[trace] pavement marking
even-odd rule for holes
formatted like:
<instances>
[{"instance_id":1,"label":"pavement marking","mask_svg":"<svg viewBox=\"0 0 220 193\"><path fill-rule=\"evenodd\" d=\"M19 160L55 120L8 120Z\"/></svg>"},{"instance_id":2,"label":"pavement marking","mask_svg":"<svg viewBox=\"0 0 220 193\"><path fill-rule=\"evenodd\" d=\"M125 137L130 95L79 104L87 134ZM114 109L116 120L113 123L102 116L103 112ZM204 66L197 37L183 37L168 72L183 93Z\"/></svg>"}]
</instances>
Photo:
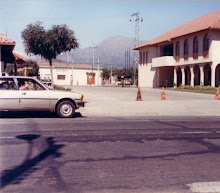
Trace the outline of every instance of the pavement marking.
<instances>
[{"instance_id":1,"label":"pavement marking","mask_svg":"<svg viewBox=\"0 0 220 193\"><path fill-rule=\"evenodd\" d=\"M0 137L0 139L12 139L16 137L14 137Z\"/></svg>"},{"instance_id":2,"label":"pavement marking","mask_svg":"<svg viewBox=\"0 0 220 193\"><path fill-rule=\"evenodd\" d=\"M191 191L193 192L200 193L213 193L220 192L220 182L196 182L198 183L187 184L187 186L189 186Z\"/></svg>"},{"instance_id":3,"label":"pavement marking","mask_svg":"<svg viewBox=\"0 0 220 193\"><path fill-rule=\"evenodd\" d=\"M205 131L185 131L179 132L171 131L173 132L169 131L157 131L153 132L139 132L131 133L131 132L128 134L209 134L213 132Z\"/></svg>"}]
</instances>

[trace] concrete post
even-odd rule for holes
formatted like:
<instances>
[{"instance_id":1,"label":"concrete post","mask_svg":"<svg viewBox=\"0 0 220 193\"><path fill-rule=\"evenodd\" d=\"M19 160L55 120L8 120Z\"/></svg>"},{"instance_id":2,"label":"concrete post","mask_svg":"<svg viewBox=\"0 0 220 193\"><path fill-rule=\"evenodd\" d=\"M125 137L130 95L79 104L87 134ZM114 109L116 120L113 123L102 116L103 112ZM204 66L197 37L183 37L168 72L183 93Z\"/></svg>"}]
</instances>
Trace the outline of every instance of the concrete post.
<instances>
[{"instance_id":1,"label":"concrete post","mask_svg":"<svg viewBox=\"0 0 220 193\"><path fill-rule=\"evenodd\" d=\"M184 67L181 68L182 74L182 84L184 87L185 83L185 71Z\"/></svg>"},{"instance_id":2,"label":"concrete post","mask_svg":"<svg viewBox=\"0 0 220 193\"><path fill-rule=\"evenodd\" d=\"M216 66L213 62L211 66L210 65L211 69L211 86L214 87L215 87L215 70Z\"/></svg>"},{"instance_id":3,"label":"concrete post","mask_svg":"<svg viewBox=\"0 0 220 193\"><path fill-rule=\"evenodd\" d=\"M176 67L174 67L174 84L176 88L177 86L177 76Z\"/></svg>"},{"instance_id":4,"label":"concrete post","mask_svg":"<svg viewBox=\"0 0 220 193\"><path fill-rule=\"evenodd\" d=\"M160 81L159 83L160 77L160 68L156 68L156 87L159 87L160 85Z\"/></svg>"},{"instance_id":5,"label":"concrete post","mask_svg":"<svg viewBox=\"0 0 220 193\"><path fill-rule=\"evenodd\" d=\"M200 84L201 86L204 85L204 71L203 66L198 67L200 68Z\"/></svg>"},{"instance_id":6,"label":"concrete post","mask_svg":"<svg viewBox=\"0 0 220 193\"><path fill-rule=\"evenodd\" d=\"M191 78L190 84L193 88L194 86L194 72L193 67L190 68Z\"/></svg>"},{"instance_id":7,"label":"concrete post","mask_svg":"<svg viewBox=\"0 0 220 193\"><path fill-rule=\"evenodd\" d=\"M0 76L2 76L2 74L4 71L4 62L2 61L0 61Z\"/></svg>"}]
</instances>

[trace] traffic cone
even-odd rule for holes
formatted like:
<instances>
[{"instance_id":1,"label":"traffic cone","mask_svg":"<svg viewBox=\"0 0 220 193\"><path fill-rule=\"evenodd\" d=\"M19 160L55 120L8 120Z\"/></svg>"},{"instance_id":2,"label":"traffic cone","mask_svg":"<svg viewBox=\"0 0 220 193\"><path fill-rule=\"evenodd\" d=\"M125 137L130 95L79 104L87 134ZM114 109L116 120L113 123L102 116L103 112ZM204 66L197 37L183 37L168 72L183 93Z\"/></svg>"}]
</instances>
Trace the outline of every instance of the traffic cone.
<instances>
[{"instance_id":1,"label":"traffic cone","mask_svg":"<svg viewBox=\"0 0 220 193\"><path fill-rule=\"evenodd\" d=\"M137 97L136 101L142 101L140 88L138 86L138 90Z\"/></svg>"},{"instance_id":2,"label":"traffic cone","mask_svg":"<svg viewBox=\"0 0 220 193\"><path fill-rule=\"evenodd\" d=\"M218 87L216 92L216 96L215 99L218 100L219 100L219 87Z\"/></svg>"},{"instance_id":3,"label":"traffic cone","mask_svg":"<svg viewBox=\"0 0 220 193\"><path fill-rule=\"evenodd\" d=\"M166 100L164 88L163 86L162 89L161 100Z\"/></svg>"}]
</instances>

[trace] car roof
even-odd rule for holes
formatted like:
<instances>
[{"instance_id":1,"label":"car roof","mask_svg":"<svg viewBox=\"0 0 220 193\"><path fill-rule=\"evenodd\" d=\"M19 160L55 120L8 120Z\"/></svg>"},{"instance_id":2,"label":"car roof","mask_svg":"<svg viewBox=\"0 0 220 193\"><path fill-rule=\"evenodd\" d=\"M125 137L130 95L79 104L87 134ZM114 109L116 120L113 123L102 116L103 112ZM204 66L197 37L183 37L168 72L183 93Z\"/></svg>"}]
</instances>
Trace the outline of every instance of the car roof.
<instances>
[{"instance_id":1,"label":"car roof","mask_svg":"<svg viewBox=\"0 0 220 193\"><path fill-rule=\"evenodd\" d=\"M23 79L21 78L26 79L36 79L33 77L19 76L0 76L0 78L18 78Z\"/></svg>"}]
</instances>

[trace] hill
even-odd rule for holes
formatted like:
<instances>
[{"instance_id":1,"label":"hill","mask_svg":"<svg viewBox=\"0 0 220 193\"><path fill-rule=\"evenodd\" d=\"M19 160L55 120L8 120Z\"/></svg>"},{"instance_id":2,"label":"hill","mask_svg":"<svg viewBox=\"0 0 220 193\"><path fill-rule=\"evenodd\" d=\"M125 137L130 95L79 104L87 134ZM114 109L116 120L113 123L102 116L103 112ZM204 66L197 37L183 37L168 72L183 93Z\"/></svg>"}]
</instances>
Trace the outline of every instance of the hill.
<instances>
[{"instance_id":1,"label":"hill","mask_svg":"<svg viewBox=\"0 0 220 193\"><path fill-rule=\"evenodd\" d=\"M119 68L123 68L125 64L125 52L126 50L130 50L130 63L131 67L133 64L133 60L134 50L133 52L134 44L134 39L128 37L120 36L113 36L115 37L111 37L104 40L100 43L94 48L94 63L96 64L98 63L98 59L99 57L99 62L101 66L105 67L110 68L111 66ZM93 51L91 47L89 48L84 48L73 51L69 54L63 54L57 57L59 58L59 59L72 62L72 55L74 55L74 63L92 63L92 59Z\"/></svg>"}]
</instances>

